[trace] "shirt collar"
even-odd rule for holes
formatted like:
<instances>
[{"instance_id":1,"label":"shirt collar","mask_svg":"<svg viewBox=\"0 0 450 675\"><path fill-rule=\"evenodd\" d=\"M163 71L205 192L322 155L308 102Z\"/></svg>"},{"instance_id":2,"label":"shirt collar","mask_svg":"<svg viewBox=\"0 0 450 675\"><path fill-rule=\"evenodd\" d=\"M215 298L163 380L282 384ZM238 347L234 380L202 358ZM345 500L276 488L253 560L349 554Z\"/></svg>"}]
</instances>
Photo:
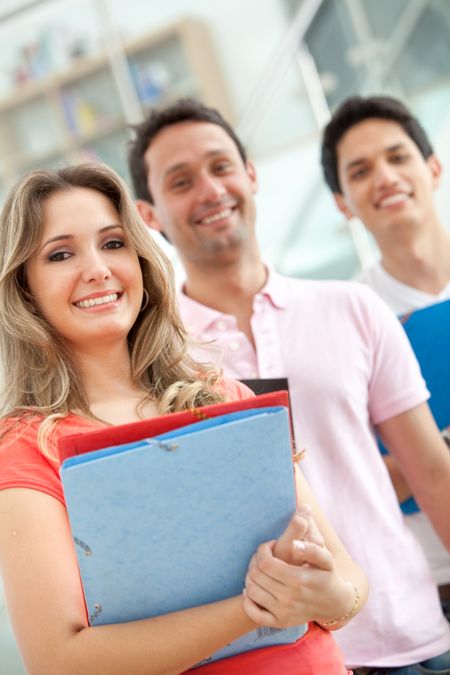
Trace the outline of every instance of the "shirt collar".
<instances>
[{"instance_id":1,"label":"shirt collar","mask_svg":"<svg viewBox=\"0 0 450 675\"><path fill-rule=\"evenodd\" d=\"M183 322L190 331L202 332L220 318L227 317L234 318L217 310L202 304L186 295L183 290L183 286L180 286L178 294L179 308ZM287 306L287 288L283 277L270 267L266 265L268 273L266 284L257 295L261 295L266 297L271 302L274 307L282 309Z\"/></svg>"},{"instance_id":2,"label":"shirt collar","mask_svg":"<svg viewBox=\"0 0 450 675\"><path fill-rule=\"evenodd\" d=\"M260 292L260 293L269 299L275 307L282 309L286 307L288 303L287 290L285 281L285 277L277 273L274 269L267 265L266 266L268 273L266 284Z\"/></svg>"}]
</instances>

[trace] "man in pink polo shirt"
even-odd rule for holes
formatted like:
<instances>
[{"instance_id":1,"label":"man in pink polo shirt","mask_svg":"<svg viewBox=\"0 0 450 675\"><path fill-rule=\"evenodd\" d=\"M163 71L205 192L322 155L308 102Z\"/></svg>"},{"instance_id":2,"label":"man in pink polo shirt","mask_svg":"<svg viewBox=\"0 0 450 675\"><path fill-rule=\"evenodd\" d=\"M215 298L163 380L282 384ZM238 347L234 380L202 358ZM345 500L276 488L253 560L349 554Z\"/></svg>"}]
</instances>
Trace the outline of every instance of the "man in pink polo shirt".
<instances>
[{"instance_id":1,"label":"man in pink polo shirt","mask_svg":"<svg viewBox=\"0 0 450 675\"><path fill-rule=\"evenodd\" d=\"M214 340L220 351L205 348L204 358L217 358L229 376L244 378L288 376L297 442L309 450L303 468L323 507L350 552L368 574L372 590L366 608L351 624L336 634L349 666L361 668L361 673L394 672L399 675L433 672L450 673L450 631L440 609L437 591L420 547L404 523L393 488L376 446L374 427L398 460L416 496L448 548L450 543L447 515L450 510L450 458L425 402L428 394L413 355L400 325L386 306L365 286L343 282L324 282L289 279L267 269L261 258L255 233L257 179L255 169L235 133L218 112L190 100L181 100L163 111L154 111L136 130L128 158L141 216L149 226L164 233L177 249L186 271L186 281L179 300L185 324L198 338Z\"/></svg>"}]
</instances>

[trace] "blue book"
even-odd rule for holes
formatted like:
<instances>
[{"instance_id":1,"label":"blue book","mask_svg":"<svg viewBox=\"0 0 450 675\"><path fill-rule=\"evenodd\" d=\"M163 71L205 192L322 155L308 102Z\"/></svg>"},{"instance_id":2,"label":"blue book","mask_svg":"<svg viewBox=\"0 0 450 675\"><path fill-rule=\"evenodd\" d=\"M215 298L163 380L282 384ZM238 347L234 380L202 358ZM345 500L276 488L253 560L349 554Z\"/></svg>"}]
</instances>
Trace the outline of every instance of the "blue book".
<instances>
[{"instance_id":1,"label":"blue book","mask_svg":"<svg viewBox=\"0 0 450 675\"><path fill-rule=\"evenodd\" d=\"M296 507L296 500L288 412L283 406L239 411L198 422L153 438L70 457L61 466L61 476L91 625L109 624L151 617L227 598L242 592L249 561L260 543L278 537L286 527ZM260 647L293 642L306 632L306 625L282 630L260 629L240 638L214 654L209 660L215 660Z\"/></svg>"},{"instance_id":2,"label":"blue book","mask_svg":"<svg viewBox=\"0 0 450 675\"><path fill-rule=\"evenodd\" d=\"M422 373L431 394L429 404L439 429L442 431L450 426L450 299L413 312L400 318L402 325L410 341L421 368Z\"/></svg>"},{"instance_id":3,"label":"blue book","mask_svg":"<svg viewBox=\"0 0 450 675\"><path fill-rule=\"evenodd\" d=\"M413 348L424 378L431 395L428 402L438 427L444 433L449 430L450 424L450 300L446 300L401 316L400 320ZM402 509L406 515L419 511L415 499L411 498L402 503ZM382 445L382 453L387 452Z\"/></svg>"}]
</instances>

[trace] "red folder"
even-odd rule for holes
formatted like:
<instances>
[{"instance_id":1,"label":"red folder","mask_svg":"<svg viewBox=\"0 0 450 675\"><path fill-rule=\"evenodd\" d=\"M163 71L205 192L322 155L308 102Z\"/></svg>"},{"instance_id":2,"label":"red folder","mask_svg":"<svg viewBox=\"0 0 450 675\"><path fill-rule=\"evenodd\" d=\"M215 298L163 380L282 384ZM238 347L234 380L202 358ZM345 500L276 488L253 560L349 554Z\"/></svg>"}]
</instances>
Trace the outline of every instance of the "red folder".
<instances>
[{"instance_id":1,"label":"red folder","mask_svg":"<svg viewBox=\"0 0 450 675\"><path fill-rule=\"evenodd\" d=\"M59 440L58 447L61 463L69 457L100 449L153 437L191 424L204 419L215 417L237 411L267 407L282 406L289 409L289 397L288 392L283 390L260 395L240 400L210 405L122 425L110 426L88 432L63 437Z\"/></svg>"}]
</instances>

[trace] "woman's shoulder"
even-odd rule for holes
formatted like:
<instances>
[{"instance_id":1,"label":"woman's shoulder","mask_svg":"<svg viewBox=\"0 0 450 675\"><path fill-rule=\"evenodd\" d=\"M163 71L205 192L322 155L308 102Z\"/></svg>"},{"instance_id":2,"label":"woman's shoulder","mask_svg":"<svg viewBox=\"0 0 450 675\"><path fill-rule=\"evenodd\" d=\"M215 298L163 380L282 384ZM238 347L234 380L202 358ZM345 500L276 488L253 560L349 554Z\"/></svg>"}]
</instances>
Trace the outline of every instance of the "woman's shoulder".
<instances>
[{"instance_id":1,"label":"woman's shoulder","mask_svg":"<svg viewBox=\"0 0 450 675\"><path fill-rule=\"evenodd\" d=\"M64 499L59 474L59 468L60 464L57 451L57 442L61 435L76 433L85 429L89 424L76 415L69 415L56 423L53 433L50 433L45 452L40 448L39 439L42 424L46 419L40 415L27 414L29 415L5 416L0 421L0 489L15 488L28 488L35 489L55 497L64 504Z\"/></svg>"},{"instance_id":2,"label":"woman's shoulder","mask_svg":"<svg viewBox=\"0 0 450 675\"><path fill-rule=\"evenodd\" d=\"M250 398L255 396L252 390L240 381L229 378L223 377L219 382L219 386L227 400L240 400Z\"/></svg>"}]
</instances>

